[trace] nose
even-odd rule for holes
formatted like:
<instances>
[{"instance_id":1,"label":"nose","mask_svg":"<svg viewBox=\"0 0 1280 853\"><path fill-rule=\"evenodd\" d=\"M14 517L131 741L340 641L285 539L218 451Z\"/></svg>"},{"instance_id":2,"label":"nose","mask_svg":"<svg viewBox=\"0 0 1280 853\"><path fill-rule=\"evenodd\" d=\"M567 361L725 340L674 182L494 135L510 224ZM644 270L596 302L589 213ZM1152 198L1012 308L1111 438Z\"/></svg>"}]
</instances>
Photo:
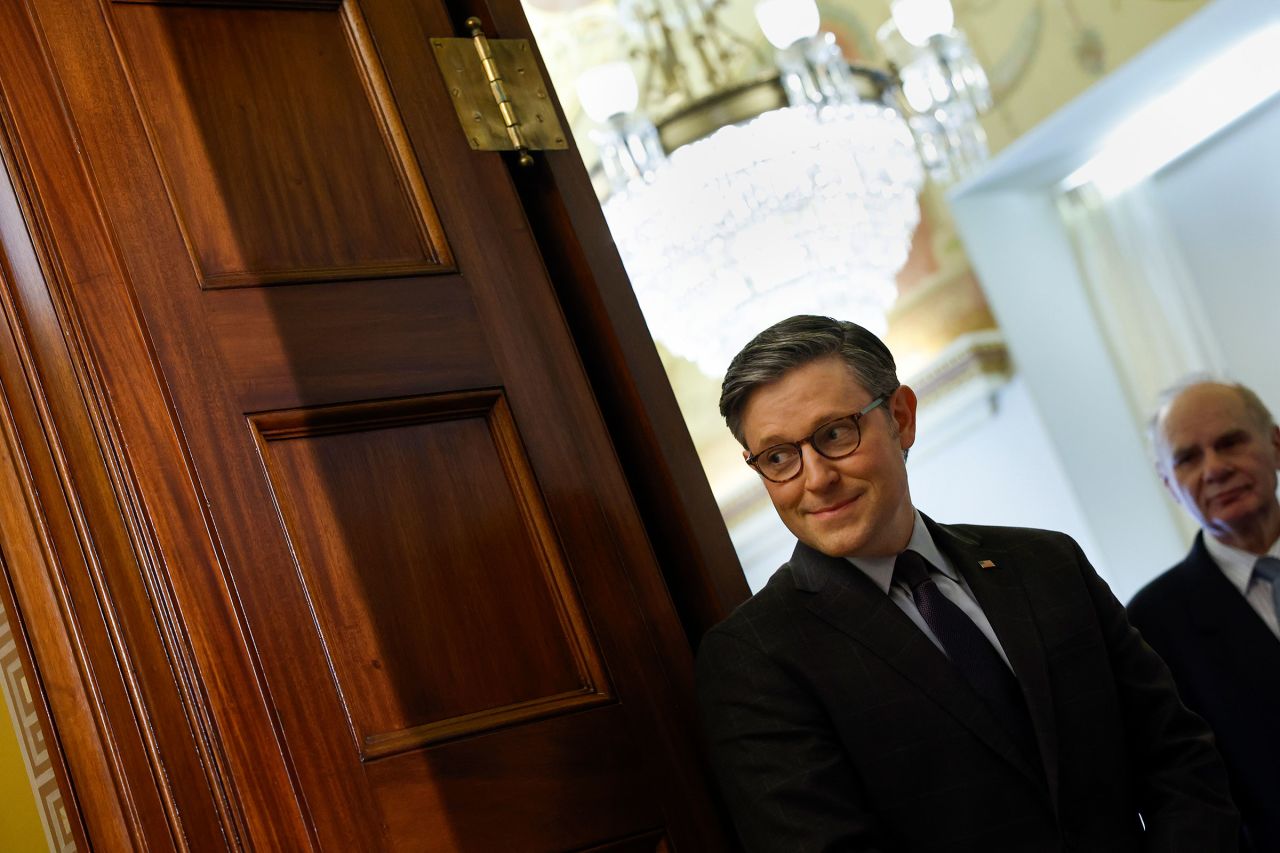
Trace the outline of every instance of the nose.
<instances>
[{"instance_id":1,"label":"nose","mask_svg":"<svg viewBox=\"0 0 1280 853\"><path fill-rule=\"evenodd\" d=\"M806 443L801 448L805 488L810 491L820 491L832 484L838 479L838 474L832 460L828 459L817 452L811 445Z\"/></svg>"},{"instance_id":2,"label":"nose","mask_svg":"<svg viewBox=\"0 0 1280 853\"><path fill-rule=\"evenodd\" d=\"M1213 482L1223 479L1231 474L1234 468L1228 457L1211 448L1206 451L1202 473L1204 479L1209 482Z\"/></svg>"}]
</instances>

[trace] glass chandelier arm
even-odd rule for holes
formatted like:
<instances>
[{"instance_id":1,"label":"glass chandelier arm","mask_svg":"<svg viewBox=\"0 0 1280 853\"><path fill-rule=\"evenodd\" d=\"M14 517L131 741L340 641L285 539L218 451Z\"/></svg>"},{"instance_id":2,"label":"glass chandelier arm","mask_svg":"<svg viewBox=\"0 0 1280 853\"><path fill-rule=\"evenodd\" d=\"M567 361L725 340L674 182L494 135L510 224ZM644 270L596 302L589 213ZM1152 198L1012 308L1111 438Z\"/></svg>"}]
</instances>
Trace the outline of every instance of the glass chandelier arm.
<instances>
[{"instance_id":1,"label":"glass chandelier arm","mask_svg":"<svg viewBox=\"0 0 1280 853\"><path fill-rule=\"evenodd\" d=\"M726 0L619 0L618 9L622 18L630 22L633 34L632 54L645 66L640 107L660 117L673 108L678 109L740 80L758 75L768 64L767 55L755 40L743 37L721 21L719 14Z\"/></svg>"},{"instance_id":2,"label":"glass chandelier arm","mask_svg":"<svg viewBox=\"0 0 1280 853\"><path fill-rule=\"evenodd\" d=\"M601 165L610 194L624 192L632 183L652 181L657 172L666 160L656 127L641 112L632 112L612 115L604 125L593 130L590 136L599 153Z\"/></svg>"},{"instance_id":3,"label":"glass chandelier arm","mask_svg":"<svg viewBox=\"0 0 1280 853\"><path fill-rule=\"evenodd\" d=\"M945 185L964 178L987 158L987 137L978 117L993 106L988 79L963 33L954 28L942 33L933 33L919 45L909 43L891 20L877 31L877 38L893 63L897 79L896 93L916 141L920 156L931 178Z\"/></svg>"}]
</instances>

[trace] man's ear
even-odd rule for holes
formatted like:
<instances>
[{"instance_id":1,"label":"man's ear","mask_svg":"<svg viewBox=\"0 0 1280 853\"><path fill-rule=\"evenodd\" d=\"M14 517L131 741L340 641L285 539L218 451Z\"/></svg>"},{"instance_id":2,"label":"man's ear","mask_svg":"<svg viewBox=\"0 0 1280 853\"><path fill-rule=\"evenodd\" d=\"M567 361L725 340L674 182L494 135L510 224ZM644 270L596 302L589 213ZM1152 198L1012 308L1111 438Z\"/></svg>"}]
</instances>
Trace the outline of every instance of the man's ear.
<instances>
[{"instance_id":1,"label":"man's ear","mask_svg":"<svg viewBox=\"0 0 1280 853\"><path fill-rule=\"evenodd\" d=\"M1178 504L1182 503L1172 477L1171 449L1167 446L1163 429L1163 408L1154 418L1150 433L1150 439L1153 452L1152 460L1155 472L1169 493Z\"/></svg>"},{"instance_id":2,"label":"man's ear","mask_svg":"<svg viewBox=\"0 0 1280 853\"><path fill-rule=\"evenodd\" d=\"M1269 436L1274 460L1275 467L1280 471L1280 425L1273 425Z\"/></svg>"},{"instance_id":3,"label":"man's ear","mask_svg":"<svg viewBox=\"0 0 1280 853\"><path fill-rule=\"evenodd\" d=\"M1162 436L1156 435L1154 439L1154 467L1157 475L1175 501L1181 505L1182 501L1174 478L1170 456L1170 449L1165 446Z\"/></svg>"},{"instance_id":4,"label":"man's ear","mask_svg":"<svg viewBox=\"0 0 1280 853\"><path fill-rule=\"evenodd\" d=\"M917 398L914 392L909 386L901 385L894 394L890 401L890 414L896 426L901 448L905 452L914 445L916 434L916 424Z\"/></svg>"}]
</instances>

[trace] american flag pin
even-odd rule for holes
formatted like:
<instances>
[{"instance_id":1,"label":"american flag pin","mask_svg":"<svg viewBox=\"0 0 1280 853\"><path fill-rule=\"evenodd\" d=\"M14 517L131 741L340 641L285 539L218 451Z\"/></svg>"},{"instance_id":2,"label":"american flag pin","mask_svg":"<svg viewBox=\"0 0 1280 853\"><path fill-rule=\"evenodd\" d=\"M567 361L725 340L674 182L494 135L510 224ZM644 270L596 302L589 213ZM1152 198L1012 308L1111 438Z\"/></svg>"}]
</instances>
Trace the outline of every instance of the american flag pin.
<instances>
[{"instance_id":1,"label":"american flag pin","mask_svg":"<svg viewBox=\"0 0 1280 853\"><path fill-rule=\"evenodd\" d=\"M986 569L995 568L995 563L990 560L979 560L979 566Z\"/></svg>"}]
</instances>

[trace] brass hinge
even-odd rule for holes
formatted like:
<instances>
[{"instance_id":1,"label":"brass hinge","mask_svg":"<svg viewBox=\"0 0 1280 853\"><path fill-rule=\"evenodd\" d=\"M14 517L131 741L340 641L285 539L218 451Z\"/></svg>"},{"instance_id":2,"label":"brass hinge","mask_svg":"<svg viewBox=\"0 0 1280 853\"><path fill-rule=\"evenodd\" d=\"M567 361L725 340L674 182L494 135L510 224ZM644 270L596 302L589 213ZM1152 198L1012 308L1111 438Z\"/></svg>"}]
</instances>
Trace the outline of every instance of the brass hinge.
<instances>
[{"instance_id":1,"label":"brass hinge","mask_svg":"<svg viewBox=\"0 0 1280 853\"><path fill-rule=\"evenodd\" d=\"M431 40L436 59L447 84L458 118L472 148L487 151L515 150L522 166L533 163L530 151L567 149L567 141L527 40L521 39L486 39L480 19L472 17L465 21L472 38L435 38Z\"/></svg>"}]
</instances>

